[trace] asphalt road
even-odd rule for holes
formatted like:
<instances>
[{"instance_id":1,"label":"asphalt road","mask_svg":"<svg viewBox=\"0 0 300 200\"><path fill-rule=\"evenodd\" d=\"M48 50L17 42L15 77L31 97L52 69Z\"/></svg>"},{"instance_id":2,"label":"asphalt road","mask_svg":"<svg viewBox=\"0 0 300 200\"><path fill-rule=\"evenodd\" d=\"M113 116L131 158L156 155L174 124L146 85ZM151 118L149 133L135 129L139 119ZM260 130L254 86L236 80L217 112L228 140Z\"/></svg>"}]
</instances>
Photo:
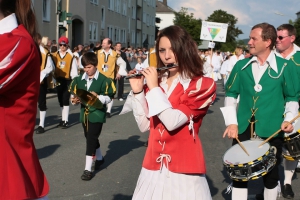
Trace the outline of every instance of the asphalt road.
<instances>
[{"instance_id":1,"label":"asphalt road","mask_svg":"<svg viewBox=\"0 0 300 200\"><path fill-rule=\"evenodd\" d=\"M70 114L69 119L70 127L66 129L55 128L61 119L60 109L56 97L47 99L47 104L48 108L45 126L46 132L42 134L34 134L34 139L41 164L50 184L50 192L48 196L52 200L130 200L132 196L140 171L142 162L146 148L143 146L148 137L148 133L141 133L138 129L132 114L118 115L121 110L124 103L115 99L112 111L112 117L108 119L104 125L100 136L101 150L106 159L104 164L91 181L82 181L80 178L83 172L85 163L85 139L83 133L82 126L79 122L79 106L70 106ZM230 199L230 195L224 193L231 181L226 173L222 163L222 156L231 146L231 140L221 138L225 127L220 108L223 104L224 100L224 94L221 83L218 82L217 98L213 106L210 107L208 113L205 117L202 124L199 135L203 144L205 154L207 169L207 178L212 196L214 200ZM249 199L253 200L253 196L261 191L262 186L262 179L255 181L251 181L249 185ZM295 172L292 186L296 195L295 199L300 199L300 182ZM129 90L128 85L125 85L125 92ZM36 122L38 126L38 115Z\"/></svg>"}]
</instances>

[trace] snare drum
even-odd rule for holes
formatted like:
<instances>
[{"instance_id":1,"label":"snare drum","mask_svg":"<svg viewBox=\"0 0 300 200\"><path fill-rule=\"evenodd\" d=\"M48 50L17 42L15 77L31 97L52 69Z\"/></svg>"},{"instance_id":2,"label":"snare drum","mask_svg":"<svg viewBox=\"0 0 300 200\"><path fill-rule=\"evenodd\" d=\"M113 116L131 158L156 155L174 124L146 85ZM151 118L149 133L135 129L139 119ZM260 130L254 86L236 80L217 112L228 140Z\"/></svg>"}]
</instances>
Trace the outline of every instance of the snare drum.
<instances>
[{"instance_id":1,"label":"snare drum","mask_svg":"<svg viewBox=\"0 0 300 200\"><path fill-rule=\"evenodd\" d=\"M288 136L284 138L283 149L282 154L285 159L292 161L297 160L299 161L300 159L300 135L299 131L295 133Z\"/></svg>"},{"instance_id":2,"label":"snare drum","mask_svg":"<svg viewBox=\"0 0 300 200\"><path fill-rule=\"evenodd\" d=\"M262 140L249 140L242 142L242 143L250 155L249 157L240 146L239 144L236 144L226 151L223 157L223 163L225 167L230 178L235 181L246 181L255 180L265 175L275 166L276 160L276 147L271 147L269 143L266 143L260 147L259 146L262 142Z\"/></svg>"}]
</instances>

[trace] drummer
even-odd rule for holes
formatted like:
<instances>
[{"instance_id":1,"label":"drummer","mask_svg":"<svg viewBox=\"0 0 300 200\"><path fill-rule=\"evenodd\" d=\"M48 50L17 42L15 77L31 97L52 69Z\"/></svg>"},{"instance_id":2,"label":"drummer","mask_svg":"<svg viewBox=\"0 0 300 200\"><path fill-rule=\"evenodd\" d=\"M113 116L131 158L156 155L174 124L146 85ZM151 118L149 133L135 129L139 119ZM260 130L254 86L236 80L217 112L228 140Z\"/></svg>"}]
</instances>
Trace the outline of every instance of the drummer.
<instances>
[{"instance_id":1,"label":"drummer","mask_svg":"<svg viewBox=\"0 0 300 200\"><path fill-rule=\"evenodd\" d=\"M266 23L262 23L254 26L251 31L248 44L251 57L238 61L234 67L225 86L226 92L225 103L225 107L221 108L225 121L227 127L223 135L233 139L233 145L237 143L236 137L241 141L249 140L252 136L256 136L264 140L266 139L279 129L283 130L269 141L270 145L276 147L277 151L276 155L277 161L273 169L263 177L264 185L264 199L269 200L275 200L277 197L277 187L279 178L278 167L281 158L283 138L284 132L293 132L293 126L287 122L291 120L298 114L298 83L295 65L291 65L285 60L276 56L273 50L277 38L276 29L271 25ZM241 182L233 181L232 196L232 200L247 200L248 193L247 186L248 182ZM236 112L237 98L240 94L239 108Z\"/></svg>"},{"instance_id":2,"label":"drummer","mask_svg":"<svg viewBox=\"0 0 300 200\"><path fill-rule=\"evenodd\" d=\"M97 70L98 60L96 55L92 52L86 52L82 57L81 61L84 68L84 73L78 77L73 80L70 86L70 91L75 94L77 89L82 89L88 91L99 99L103 105L103 108L99 109L95 108L91 106L87 106L80 102L80 99L74 95L71 95L71 103L74 105L81 103L80 120L82 124L86 141L86 158L85 169L80 179L88 181L92 179L93 175L92 171L93 155L97 156L96 157L95 166L94 170L99 170L104 161L100 148L100 144L98 139L100 135L102 129L102 125L106 122L106 104L110 102L116 91L115 85L112 80L103 75Z\"/></svg>"}]
</instances>

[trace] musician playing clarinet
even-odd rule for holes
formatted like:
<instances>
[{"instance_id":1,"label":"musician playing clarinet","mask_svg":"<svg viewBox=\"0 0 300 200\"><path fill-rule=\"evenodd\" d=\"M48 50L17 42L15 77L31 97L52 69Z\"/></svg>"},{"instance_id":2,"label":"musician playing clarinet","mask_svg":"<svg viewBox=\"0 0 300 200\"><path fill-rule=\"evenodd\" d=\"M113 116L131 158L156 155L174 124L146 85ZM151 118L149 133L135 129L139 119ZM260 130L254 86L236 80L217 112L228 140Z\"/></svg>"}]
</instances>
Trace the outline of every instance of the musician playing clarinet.
<instances>
[{"instance_id":1,"label":"musician playing clarinet","mask_svg":"<svg viewBox=\"0 0 300 200\"><path fill-rule=\"evenodd\" d=\"M206 114L211 103L215 98L216 85L212 79L203 77L203 64L197 53L197 48L191 37L185 30L178 26L171 26L161 30L156 43L157 66L166 66L170 64L176 63L176 65L166 70L160 72L154 67L149 67L140 72L144 75L129 79L132 90L131 90L121 113L124 113L129 110L133 110L134 117L141 132L150 131L147 150L144 159L141 172L133 196L133 200L158 200L179 198L193 200L211 200L211 194L205 177L206 171L204 155L198 133L203 118ZM144 79L147 81L144 86Z\"/></svg>"},{"instance_id":2,"label":"musician playing clarinet","mask_svg":"<svg viewBox=\"0 0 300 200\"><path fill-rule=\"evenodd\" d=\"M281 161L283 138L284 132L293 132L293 126L289 123L298 113L298 84L296 66L288 61L276 56L273 50L277 37L276 29L272 25L265 23L254 25L250 33L248 45L250 51L251 57L238 61L234 67L225 86L226 88L225 107L221 108L225 121L227 127L223 135L233 139L233 145L237 143L236 137L241 141L249 140L253 137L257 137L265 140L278 130L282 130L278 135L269 140L270 145L277 148L276 158L277 162L272 170L263 176L264 188L264 200L276 200L277 196L277 187L279 178L278 167ZM247 200L248 194L247 186L248 182L241 182L233 181L232 200ZM236 111L238 95L240 98L238 111Z\"/></svg>"}]
</instances>

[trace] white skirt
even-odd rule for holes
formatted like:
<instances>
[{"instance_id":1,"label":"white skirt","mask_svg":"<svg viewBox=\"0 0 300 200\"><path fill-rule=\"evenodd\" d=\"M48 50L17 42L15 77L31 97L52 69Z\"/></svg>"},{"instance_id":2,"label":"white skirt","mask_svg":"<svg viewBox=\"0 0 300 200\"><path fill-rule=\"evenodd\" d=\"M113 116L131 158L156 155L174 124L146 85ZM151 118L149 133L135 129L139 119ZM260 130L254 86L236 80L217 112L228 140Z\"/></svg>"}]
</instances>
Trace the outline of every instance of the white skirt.
<instances>
[{"instance_id":1,"label":"white skirt","mask_svg":"<svg viewBox=\"0 0 300 200\"><path fill-rule=\"evenodd\" d=\"M163 165L161 172L160 170L154 171L143 168L142 169L140 174L138 180L133 196L132 200L212 200L211 196L207 181L205 175L193 175L174 173L170 171Z\"/></svg>"}]
</instances>

